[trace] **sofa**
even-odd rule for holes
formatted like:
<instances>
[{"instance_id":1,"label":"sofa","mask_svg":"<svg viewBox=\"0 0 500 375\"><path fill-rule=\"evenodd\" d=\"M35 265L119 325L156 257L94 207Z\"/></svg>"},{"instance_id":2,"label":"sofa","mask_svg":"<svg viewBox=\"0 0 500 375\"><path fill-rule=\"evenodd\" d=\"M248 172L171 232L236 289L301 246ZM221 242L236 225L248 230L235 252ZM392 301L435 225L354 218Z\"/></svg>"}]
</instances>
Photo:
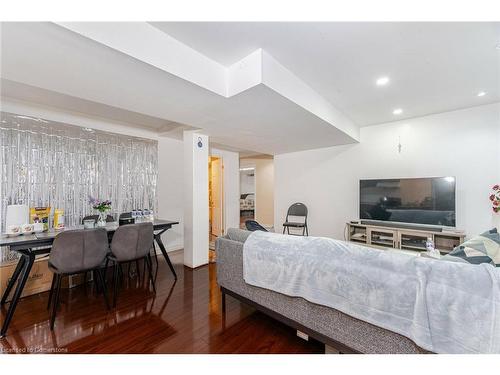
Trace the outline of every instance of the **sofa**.
<instances>
[{"instance_id":1,"label":"sofa","mask_svg":"<svg viewBox=\"0 0 500 375\"><path fill-rule=\"evenodd\" d=\"M408 354L415 354L428 353L408 338L393 332L352 317L332 308L309 302L302 298L288 296L266 289L252 286L245 283L243 276L243 246L246 239L253 232L237 229L229 229L226 235L216 239L217 280L221 289L224 309L226 294L231 296L307 335L325 344L327 352L353 353Z\"/></svg>"}]
</instances>

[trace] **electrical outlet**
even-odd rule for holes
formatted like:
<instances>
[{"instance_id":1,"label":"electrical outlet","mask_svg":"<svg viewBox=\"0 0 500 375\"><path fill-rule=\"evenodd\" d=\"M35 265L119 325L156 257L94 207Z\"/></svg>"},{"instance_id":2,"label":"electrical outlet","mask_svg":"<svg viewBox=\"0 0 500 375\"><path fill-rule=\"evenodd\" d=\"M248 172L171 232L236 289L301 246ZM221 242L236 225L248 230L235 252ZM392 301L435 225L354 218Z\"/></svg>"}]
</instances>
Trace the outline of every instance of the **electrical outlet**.
<instances>
[{"instance_id":1,"label":"electrical outlet","mask_svg":"<svg viewBox=\"0 0 500 375\"><path fill-rule=\"evenodd\" d=\"M297 336L303 339L303 340L308 341L309 337L307 334L298 330L297 331Z\"/></svg>"}]
</instances>

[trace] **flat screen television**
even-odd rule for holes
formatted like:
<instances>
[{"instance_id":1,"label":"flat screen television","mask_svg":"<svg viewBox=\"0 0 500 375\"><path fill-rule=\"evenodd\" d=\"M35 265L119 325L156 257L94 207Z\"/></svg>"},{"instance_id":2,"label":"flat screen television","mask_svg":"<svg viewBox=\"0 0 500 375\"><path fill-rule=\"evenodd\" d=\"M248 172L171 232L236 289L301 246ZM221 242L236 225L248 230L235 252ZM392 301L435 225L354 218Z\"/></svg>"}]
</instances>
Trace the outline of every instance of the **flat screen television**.
<instances>
[{"instance_id":1,"label":"flat screen television","mask_svg":"<svg viewBox=\"0 0 500 375\"><path fill-rule=\"evenodd\" d=\"M454 177L433 177L429 178L372 179L360 180L360 219L367 221L372 221L416 224L451 227L456 227L456 206L455 202L456 188L456 182Z\"/></svg>"}]
</instances>

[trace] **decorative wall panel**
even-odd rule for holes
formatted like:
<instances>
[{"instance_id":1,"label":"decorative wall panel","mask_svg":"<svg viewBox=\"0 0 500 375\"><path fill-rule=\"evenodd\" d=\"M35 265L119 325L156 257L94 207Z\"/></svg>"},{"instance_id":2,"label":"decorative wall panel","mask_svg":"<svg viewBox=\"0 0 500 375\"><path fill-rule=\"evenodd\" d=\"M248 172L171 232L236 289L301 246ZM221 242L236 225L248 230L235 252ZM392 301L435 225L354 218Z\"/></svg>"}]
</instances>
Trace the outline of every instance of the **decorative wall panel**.
<instances>
[{"instance_id":1,"label":"decorative wall panel","mask_svg":"<svg viewBox=\"0 0 500 375\"><path fill-rule=\"evenodd\" d=\"M147 208L156 211L157 157L157 141L94 130L10 113L0 112L1 119L0 128L0 227L4 233L6 208L10 204L26 204L31 207L36 206L50 206L53 210L57 208L64 209L66 226L72 226L80 223L83 217L90 214L95 214L88 203L88 195L103 199L110 199L112 203L111 215L117 216L134 208Z\"/></svg>"}]
</instances>

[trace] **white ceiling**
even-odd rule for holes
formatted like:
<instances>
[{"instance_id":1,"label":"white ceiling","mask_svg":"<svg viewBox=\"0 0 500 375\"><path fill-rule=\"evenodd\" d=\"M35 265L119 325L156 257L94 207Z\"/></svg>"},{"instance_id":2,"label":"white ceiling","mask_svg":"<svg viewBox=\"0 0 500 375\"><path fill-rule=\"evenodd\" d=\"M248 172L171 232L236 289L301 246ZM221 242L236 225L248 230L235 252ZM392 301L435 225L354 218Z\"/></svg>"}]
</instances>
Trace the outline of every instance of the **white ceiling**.
<instances>
[{"instance_id":1,"label":"white ceiling","mask_svg":"<svg viewBox=\"0 0 500 375\"><path fill-rule=\"evenodd\" d=\"M276 154L341 144L352 143L353 139L335 127L263 85L258 85L251 89L229 98L221 96L129 56L51 23L3 23L2 28L1 74L3 82L1 93L4 98L14 98L18 100L39 101L46 105L52 103L53 107L63 108L69 104L81 109L87 107L87 112L102 114L102 108L111 107L201 129L209 135L214 143L231 146L238 149L268 154ZM19 90L18 87L34 87L39 92L51 92L48 96L29 94L27 90Z\"/></svg>"},{"instance_id":2,"label":"white ceiling","mask_svg":"<svg viewBox=\"0 0 500 375\"><path fill-rule=\"evenodd\" d=\"M24 102L35 103L49 107L53 107L68 112L81 114L95 118L114 121L121 124L136 128L141 128L154 131L161 134L167 134L171 137L181 139L183 130L192 130L196 128L163 119L142 114L111 106L74 97L12 81L1 79L1 93L6 97Z\"/></svg>"},{"instance_id":3,"label":"white ceiling","mask_svg":"<svg viewBox=\"0 0 500 375\"><path fill-rule=\"evenodd\" d=\"M178 137L183 128L198 128L210 136L214 143L267 154L276 154L355 142L356 137L325 116L321 117L315 109L340 110L358 126L363 126L500 101L500 51L494 47L500 40L500 24L486 23L393 24L387 23L154 23L148 28L162 35L166 33L199 52L211 64L236 65L260 47L295 76L284 75L289 80L273 81L274 87L263 81L252 84L238 94L225 96L161 67L164 62L177 64L179 72L191 61L166 61L177 56L156 40L155 45L137 33L140 50L132 48L128 37L115 32L111 37L120 39L120 49L55 24L47 23L3 23L2 28L1 63L2 97L37 103L127 123L134 127L152 129L160 135ZM304 98L283 95L291 86L300 87L312 94ZM388 75L392 80L386 88L375 87L374 82L379 75ZM403 115L396 118L391 112L396 106L404 109ZM158 64L139 57L145 52L157 59ZM475 95L482 90L488 93L480 99ZM164 60L158 60L155 51L163 54ZM207 77L197 71L201 83Z\"/></svg>"},{"instance_id":4,"label":"white ceiling","mask_svg":"<svg viewBox=\"0 0 500 375\"><path fill-rule=\"evenodd\" d=\"M253 23L235 22L156 22L151 25L224 65L232 64L258 48L264 49L359 125L364 126L490 103L500 101L500 50L495 48L500 41L500 23L383 23L334 22L330 23L286 22ZM391 85L381 88L374 85L376 78L384 75L391 77ZM396 108L403 108L404 114L395 118L391 111ZM488 94L480 99L475 95L481 90Z\"/></svg>"}]
</instances>

